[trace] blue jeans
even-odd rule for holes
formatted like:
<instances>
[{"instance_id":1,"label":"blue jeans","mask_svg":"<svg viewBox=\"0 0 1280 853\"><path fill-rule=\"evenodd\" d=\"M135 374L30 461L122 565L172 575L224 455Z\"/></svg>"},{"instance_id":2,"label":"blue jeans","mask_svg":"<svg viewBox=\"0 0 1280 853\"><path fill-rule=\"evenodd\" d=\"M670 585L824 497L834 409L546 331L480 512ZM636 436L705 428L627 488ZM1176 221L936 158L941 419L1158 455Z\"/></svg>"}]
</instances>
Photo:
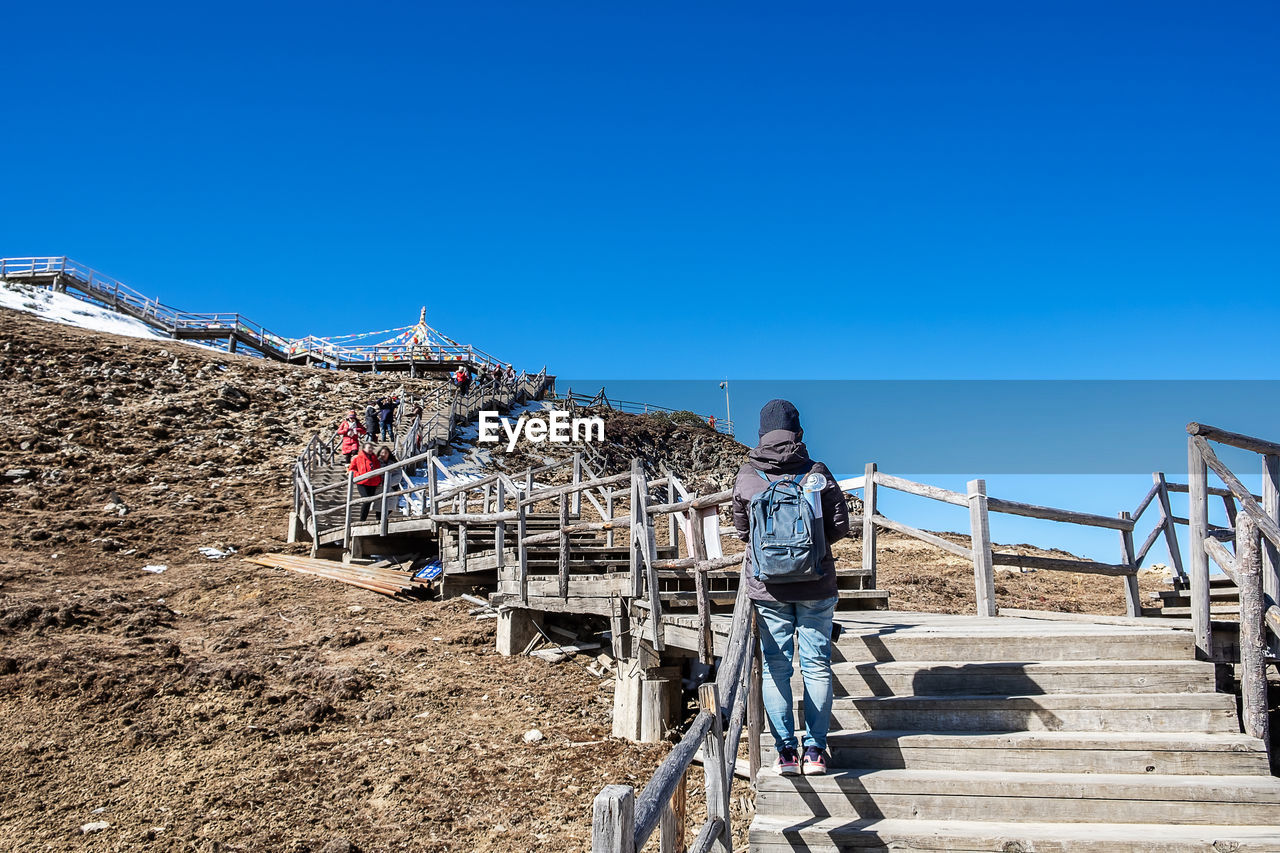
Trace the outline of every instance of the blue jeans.
<instances>
[{"instance_id":1,"label":"blue jeans","mask_svg":"<svg viewBox=\"0 0 1280 853\"><path fill-rule=\"evenodd\" d=\"M795 732L791 682L796 640L798 634L800 663L803 681L805 733L803 746L826 750L833 694L831 668L831 632L836 596L822 600L788 603L755 601L763 653L763 701L770 729L778 749L799 749Z\"/></svg>"}]
</instances>

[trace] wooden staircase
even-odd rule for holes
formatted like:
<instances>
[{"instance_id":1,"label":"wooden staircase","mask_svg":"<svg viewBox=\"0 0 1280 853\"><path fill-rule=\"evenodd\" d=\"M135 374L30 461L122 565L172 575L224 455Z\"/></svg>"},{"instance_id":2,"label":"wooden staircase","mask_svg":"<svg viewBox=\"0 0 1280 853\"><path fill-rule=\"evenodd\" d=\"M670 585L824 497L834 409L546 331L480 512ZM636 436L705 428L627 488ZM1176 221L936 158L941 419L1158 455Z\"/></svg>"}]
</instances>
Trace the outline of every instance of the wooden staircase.
<instances>
[{"instance_id":1,"label":"wooden staircase","mask_svg":"<svg viewBox=\"0 0 1280 853\"><path fill-rule=\"evenodd\" d=\"M766 747L750 837L752 851L1001 851L1011 853L1146 851L1280 851L1280 781L1272 777L1262 741L1241 734L1234 696L1215 692L1214 665L1196 660L1190 631L1036 620L883 613L838 617L846 629L835 651L830 775L818 777L780 777L772 771L773 750Z\"/></svg>"},{"instance_id":2,"label":"wooden staircase","mask_svg":"<svg viewBox=\"0 0 1280 853\"><path fill-rule=\"evenodd\" d=\"M1152 599L1159 603L1159 607L1143 608L1143 616L1186 618L1191 616L1190 586L1187 580L1175 577L1170 589L1157 591L1152 594ZM1210 581L1210 615L1216 619L1236 619L1239 615L1239 591L1235 584L1227 577L1212 577Z\"/></svg>"}]
</instances>

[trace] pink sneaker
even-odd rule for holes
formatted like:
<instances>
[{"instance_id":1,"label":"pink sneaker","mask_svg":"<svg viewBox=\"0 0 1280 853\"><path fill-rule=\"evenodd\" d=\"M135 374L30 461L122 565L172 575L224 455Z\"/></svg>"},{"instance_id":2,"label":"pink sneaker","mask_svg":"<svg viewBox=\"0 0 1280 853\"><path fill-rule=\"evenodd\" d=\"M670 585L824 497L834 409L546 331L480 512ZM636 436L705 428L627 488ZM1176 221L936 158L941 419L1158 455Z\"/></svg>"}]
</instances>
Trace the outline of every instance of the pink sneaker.
<instances>
[{"instance_id":1,"label":"pink sneaker","mask_svg":"<svg viewBox=\"0 0 1280 853\"><path fill-rule=\"evenodd\" d=\"M823 751L816 748L810 745L805 751L803 758L803 774L815 776L824 775L827 773L827 760Z\"/></svg>"},{"instance_id":2,"label":"pink sneaker","mask_svg":"<svg viewBox=\"0 0 1280 853\"><path fill-rule=\"evenodd\" d=\"M775 769L779 775L786 776L791 776L800 775L800 765L798 753L795 749L784 748L779 751Z\"/></svg>"}]
</instances>

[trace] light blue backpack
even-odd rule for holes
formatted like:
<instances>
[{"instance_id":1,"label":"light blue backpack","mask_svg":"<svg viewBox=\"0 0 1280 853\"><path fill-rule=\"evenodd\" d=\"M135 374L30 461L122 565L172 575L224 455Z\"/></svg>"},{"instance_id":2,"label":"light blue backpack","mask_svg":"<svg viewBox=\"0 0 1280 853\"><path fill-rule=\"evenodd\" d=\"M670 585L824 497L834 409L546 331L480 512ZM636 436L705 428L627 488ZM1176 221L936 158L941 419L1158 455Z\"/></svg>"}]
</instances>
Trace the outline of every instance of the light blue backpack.
<instances>
[{"instance_id":1,"label":"light blue backpack","mask_svg":"<svg viewBox=\"0 0 1280 853\"><path fill-rule=\"evenodd\" d=\"M809 581L822 577L821 561L824 554L823 533L800 484L803 474L772 481L762 472L756 471L769 485L750 500L751 559L754 576L762 582L779 583Z\"/></svg>"}]
</instances>

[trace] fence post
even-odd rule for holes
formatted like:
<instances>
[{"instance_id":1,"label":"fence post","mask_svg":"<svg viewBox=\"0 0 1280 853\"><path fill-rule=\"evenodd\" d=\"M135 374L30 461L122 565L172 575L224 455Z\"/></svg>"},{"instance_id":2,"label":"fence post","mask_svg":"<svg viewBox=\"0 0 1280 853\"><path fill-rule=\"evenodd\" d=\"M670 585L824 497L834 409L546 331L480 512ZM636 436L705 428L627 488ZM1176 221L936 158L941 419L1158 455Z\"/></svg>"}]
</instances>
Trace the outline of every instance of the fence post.
<instances>
[{"instance_id":1,"label":"fence post","mask_svg":"<svg viewBox=\"0 0 1280 853\"><path fill-rule=\"evenodd\" d=\"M613 489L606 487L604 491L606 513L607 517L606 521L611 520L614 514L614 496ZM612 548L615 544L615 533L612 525L606 530L606 546Z\"/></svg>"},{"instance_id":2,"label":"fence post","mask_svg":"<svg viewBox=\"0 0 1280 853\"><path fill-rule=\"evenodd\" d=\"M710 849L721 853L728 853L731 849L731 825L729 813L730 794L725 775L725 749L723 724L717 687L715 683L703 683L699 689L699 699L702 712L711 714L712 724L703 744L707 816L708 820L719 818L723 821L723 830Z\"/></svg>"},{"instance_id":3,"label":"fence post","mask_svg":"<svg viewBox=\"0 0 1280 853\"><path fill-rule=\"evenodd\" d=\"M685 840L685 826L687 810L687 770L680 778L670 801L663 807L660 820L660 853L685 853L687 848Z\"/></svg>"},{"instance_id":4,"label":"fence post","mask_svg":"<svg viewBox=\"0 0 1280 853\"><path fill-rule=\"evenodd\" d=\"M994 570L985 479L975 479L967 483L967 489L971 529L972 558L974 563L977 612L980 616L994 617L997 613L994 584Z\"/></svg>"},{"instance_id":5,"label":"fence post","mask_svg":"<svg viewBox=\"0 0 1280 853\"><path fill-rule=\"evenodd\" d=\"M427 485L424 508L424 515L429 516L435 514L436 510L437 487L436 480L437 474L435 462L435 449L429 451L429 454L426 461L427 479Z\"/></svg>"},{"instance_id":6,"label":"fence post","mask_svg":"<svg viewBox=\"0 0 1280 853\"><path fill-rule=\"evenodd\" d=\"M580 451L576 451L573 455L572 483L576 486L582 482L583 471L582 466L582 455ZM581 510L581 502L582 496L581 491L575 490L572 494L571 504L569 511L575 516L580 516Z\"/></svg>"},{"instance_id":7,"label":"fence post","mask_svg":"<svg viewBox=\"0 0 1280 853\"><path fill-rule=\"evenodd\" d=\"M634 838L634 790L631 786L607 785L596 797L593 804L592 853L635 853Z\"/></svg>"},{"instance_id":8,"label":"fence post","mask_svg":"<svg viewBox=\"0 0 1280 853\"><path fill-rule=\"evenodd\" d=\"M525 541L527 534L527 514L528 508L524 501L528 491L522 490L517 492L516 498L517 504L517 538L519 596L522 604L528 605L528 550ZM531 474L526 477L526 490L531 480Z\"/></svg>"},{"instance_id":9,"label":"fence post","mask_svg":"<svg viewBox=\"0 0 1280 853\"><path fill-rule=\"evenodd\" d=\"M631 576L631 587L632 597L637 599L643 597L643 576L641 570L643 562L640 555L639 533L642 522L639 512L639 478L640 462L638 458L633 458L631 467L630 490L630 505L628 538L629 544L629 568Z\"/></svg>"},{"instance_id":10,"label":"fence post","mask_svg":"<svg viewBox=\"0 0 1280 853\"><path fill-rule=\"evenodd\" d=\"M1280 603L1280 553L1269 539L1263 537L1261 541L1263 605L1264 609L1273 604ZM1262 492L1262 507L1267 516L1280 524L1280 456L1268 454L1264 456ZM1269 647L1273 656L1280 653L1280 638L1270 637Z\"/></svg>"},{"instance_id":11,"label":"fence post","mask_svg":"<svg viewBox=\"0 0 1280 853\"><path fill-rule=\"evenodd\" d=\"M500 518L495 524L495 536L494 543L496 559L496 567L498 571L500 581L502 571L505 567L504 553L505 549L505 538L506 522ZM496 484L495 493L496 507L499 514L505 511L505 488L503 480L500 476Z\"/></svg>"},{"instance_id":12,"label":"fence post","mask_svg":"<svg viewBox=\"0 0 1280 853\"><path fill-rule=\"evenodd\" d=\"M1208 532L1207 468L1203 455L1195 443L1195 436L1188 436L1188 521L1190 549L1189 579L1190 583L1189 595L1191 604L1193 632L1197 649L1202 659L1213 660L1213 642L1210 618L1210 593L1208 557L1203 544Z\"/></svg>"},{"instance_id":13,"label":"fence post","mask_svg":"<svg viewBox=\"0 0 1280 853\"><path fill-rule=\"evenodd\" d=\"M1242 717L1246 734L1260 738L1269 750L1269 728L1267 694L1265 630L1263 620L1262 563L1256 522L1246 511L1239 514L1236 539L1236 564L1239 586Z\"/></svg>"},{"instance_id":14,"label":"fence post","mask_svg":"<svg viewBox=\"0 0 1280 853\"><path fill-rule=\"evenodd\" d=\"M877 585L876 543L877 529L874 522L877 500L875 477L877 469L876 463L870 462L865 465L864 476L863 523L862 544L862 568L869 573L868 580L864 580L865 588L874 589Z\"/></svg>"},{"instance_id":15,"label":"fence post","mask_svg":"<svg viewBox=\"0 0 1280 853\"><path fill-rule=\"evenodd\" d=\"M1162 472L1155 472L1152 477L1158 488L1157 495L1161 512L1165 539L1171 562L1178 578L1186 580L1186 572L1183 564L1177 536L1176 525L1172 518L1166 478Z\"/></svg>"},{"instance_id":16,"label":"fence post","mask_svg":"<svg viewBox=\"0 0 1280 853\"><path fill-rule=\"evenodd\" d=\"M349 550L351 545L352 509L352 499L354 488L354 474L348 470L348 477L346 493L346 500L344 522L344 549Z\"/></svg>"},{"instance_id":17,"label":"fence post","mask_svg":"<svg viewBox=\"0 0 1280 853\"><path fill-rule=\"evenodd\" d=\"M1136 573L1124 576L1126 607L1127 615L1133 617L1141 616L1141 607L1140 594L1136 572L1136 560L1133 534L1131 530L1120 530L1122 542L1122 562ZM1131 513L1126 510L1118 514L1122 520L1131 520Z\"/></svg>"},{"instance_id":18,"label":"fence post","mask_svg":"<svg viewBox=\"0 0 1280 853\"><path fill-rule=\"evenodd\" d=\"M759 647L759 625L754 612L752 618L752 629L750 641L754 650L751 664L747 711L749 769L750 783L754 788L761 764L761 739L764 720L762 690L762 666L761 651Z\"/></svg>"},{"instance_id":19,"label":"fence post","mask_svg":"<svg viewBox=\"0 0 1280 853\"><path fill-rule=\"evenodd\" d=\"M568 515L569 501L567 496L563 492L559 495L558 506L558 516L559 528L557 565L559 581L559 590L561 597L567 601L569 582L569 535L565 528L568 526Z\"/></svg>"}]
</instances>

